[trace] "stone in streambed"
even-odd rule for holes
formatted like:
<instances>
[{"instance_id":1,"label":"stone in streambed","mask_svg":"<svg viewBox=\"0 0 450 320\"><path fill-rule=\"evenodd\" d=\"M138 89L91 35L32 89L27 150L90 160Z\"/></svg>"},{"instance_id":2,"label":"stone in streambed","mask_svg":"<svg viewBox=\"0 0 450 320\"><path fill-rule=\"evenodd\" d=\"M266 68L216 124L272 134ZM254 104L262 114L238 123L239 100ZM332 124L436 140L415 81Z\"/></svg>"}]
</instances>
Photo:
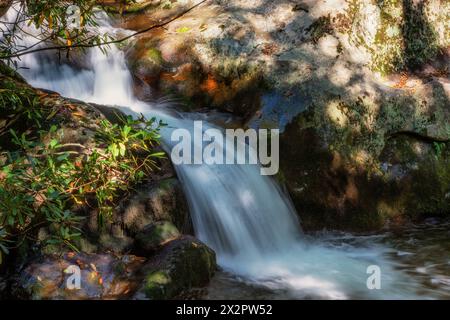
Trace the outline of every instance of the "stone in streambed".
<instances>
[{"instance_id":1,"label":"stone in streambed","mask_svg":"<svg viewBox=\"0 0 450 320\"><path fill-rule=\"evenodd\" d=\"M140 282L139 271L145 260L132 255L118 256L110 254L94 254L90 255L82 253L68 253L62 256L54 255L44 256L28 263L22 272L15 277L12 287L12 293L14 297L22 299L44 300L53 299L59 300L100 299L113 299L126 298L136 290ZM67 282L73 274L73 270L79 268L81 279L79 290L70 290L67 286Z\"/></svg>"},{"instance_id":2,"label":"stone in streambed","mask_svg":"<svg viewBox=\"0 0 450 320\"><path fill-rule=\"evenodd\" d=\"M175 297L183 292L187 290L204 286L208 284L216 269L216 259L214 251L198 240L189 236L185 236L166 245L160 253L156 256L143 268L145 274L144 283L135 298L160 299L167 299Z\"/></svg>"}]
</instances>

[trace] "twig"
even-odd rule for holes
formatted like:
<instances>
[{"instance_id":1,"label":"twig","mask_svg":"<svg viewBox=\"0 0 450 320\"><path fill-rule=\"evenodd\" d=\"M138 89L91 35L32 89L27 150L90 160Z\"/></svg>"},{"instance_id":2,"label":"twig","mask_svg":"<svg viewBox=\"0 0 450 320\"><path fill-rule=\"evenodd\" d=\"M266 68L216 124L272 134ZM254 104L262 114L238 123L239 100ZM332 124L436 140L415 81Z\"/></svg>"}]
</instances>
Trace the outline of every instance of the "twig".
<instances>
[{"instance_id":1,"label":"twig","mask_svg":"<svg viewBox=\"0 0 450 320\"><path fill-rule=\"evenodd\" d=\"M157 24L152 26L136 32L123 38L95 44L76 44L69 46L69 45L48 47L25 51L18 53L17 52L13 54L5 56L0 56L0 59L7 59L16 58L27 54L45 51L54 50L60 50L76 48L87 48L98 47L107 45L120 43L139 35L158 28L161 28L167 25L185 15L193 10L202 4L209 0L203 0L198 3L187 9L174 17L160 24Z\"/></svg>"}]
</instances>

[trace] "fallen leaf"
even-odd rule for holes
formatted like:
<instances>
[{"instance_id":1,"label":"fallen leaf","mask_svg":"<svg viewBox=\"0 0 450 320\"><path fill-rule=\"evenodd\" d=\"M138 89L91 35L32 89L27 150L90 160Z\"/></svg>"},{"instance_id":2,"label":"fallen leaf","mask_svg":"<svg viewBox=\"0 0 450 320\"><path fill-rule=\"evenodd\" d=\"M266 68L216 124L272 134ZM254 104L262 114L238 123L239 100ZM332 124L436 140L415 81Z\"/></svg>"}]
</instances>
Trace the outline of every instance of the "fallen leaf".
<instances>
[{"instance_id":1,"label":"fallen leaf","mask_svg":"<svg viewBox=\"0 0 450 320\"><path fill-rule=\"evenodd\" d=\"M408 75L406 73L402 73L404 74L401 74L399 81L395 84L394 83L393 88L401 89L402 88L405 86L408 80Z\"/></svg>"},{"instance_id":2,"label":"fallen leaf","mask_svg":"<svg viewBox=\"0 0 450 320\"><path fill-rule=\"evenodd\" d=\"M186 33L190 31L191 29L189 27L183 26L184 27L177 28L176 31L178 33Z\"/></svg>"}]
</instances>

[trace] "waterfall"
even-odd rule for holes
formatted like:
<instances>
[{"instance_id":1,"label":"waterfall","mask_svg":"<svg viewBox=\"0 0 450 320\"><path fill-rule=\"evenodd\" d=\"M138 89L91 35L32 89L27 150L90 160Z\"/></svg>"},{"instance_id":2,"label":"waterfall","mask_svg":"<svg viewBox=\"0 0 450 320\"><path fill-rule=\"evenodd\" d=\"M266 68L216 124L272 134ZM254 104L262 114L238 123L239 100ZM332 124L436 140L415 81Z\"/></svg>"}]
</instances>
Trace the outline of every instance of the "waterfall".
<instances>
[{"instance_id":1,"label":"waterfall","mask_svg":"<svg viewBox=\"0 0 450 320\"><path fill-rule=\"evenodd\" d=\"M287 291L294 298L312 297L317 298L407 298L412 296L411 287L405 277L397 272L391 262L383 257L387 249L378 247L337 249L309 240L302 234L295 210L289 199L280 189L272 178L261 175L257 165L203 165L176 165L176 170L188 200L196 236L216 251L219 265L225 270L238 275L247 281L275 290ZM173 144L170 139L173 128L184 128L193 131L193 121L183 115L176 117L170 115L156 105L138 101L133 95L131 75L127 67L124 55L117 47L111 45L106 56L97 48L90 49L85 58L91 67L81 69L58 63L56 53L42 52L25 56L17 63L23 68L18 71L34 86L49 89L68 97L101 104L118 106L126 113L135 115L141 113L148 117L158 117L169 125L162 130L163 144L168 151ZM382 271L383 290L368 290L366 286L368 265L378 265ZM129 32L112 28L105 15L100 16L100 32ZM22 41L29 44L36 40L23 35ZM14 12L9 12L7 18L13 20Z\"/></svg>"}]
</instances>

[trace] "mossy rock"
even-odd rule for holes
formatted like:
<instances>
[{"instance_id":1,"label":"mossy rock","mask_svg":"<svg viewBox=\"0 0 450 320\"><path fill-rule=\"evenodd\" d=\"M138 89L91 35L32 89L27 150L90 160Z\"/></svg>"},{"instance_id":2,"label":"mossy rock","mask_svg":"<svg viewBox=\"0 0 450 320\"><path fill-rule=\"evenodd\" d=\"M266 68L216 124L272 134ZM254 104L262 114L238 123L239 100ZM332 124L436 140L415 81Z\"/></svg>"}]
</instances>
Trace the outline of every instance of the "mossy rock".
<instances>
[{"instance_id":1,"label":"mossy rock","mask_svg":"<svg viewBox=\"0 0 450 320\"><path fill-rule=\"evenodd\" d=\"M432 216L448 216L450 212L450 158L448 147L450 139L448 102L438 84L431 85L429 100L423 93L416 96L399 94L378 99L330 97L324 102L317 103L296 117L286 128L280 139L281 167L283 181L286 185L305 229L312 230L325 228L358 231L377 230L389 223L401 223L406 220L415 220Z\"/></svg>"},{"instance_id":2,"label":"mossy rock","mask_svg":"<svg viewBox=\"0 0 450 320\"><path fill-rule=\"evenodd\" d=\"M214 251L193 237L187 236L171 242L145 267L145 275L144 284L140 291L149 299L168 299L173 298L185 291L207 285L216 270L216 259Z\"/></svg>"},{"instance_id":3,"label":"mossy rock","mask_svg":"<svg viewBox=\"0 0 450 320\"><path fill-rule=\"evenodd\" d=\"M447 25L450 4L445 1L423 1L403 0L373 1L350 0L347 14L353 25L349 32L351 41L355 44L366 49L372 57L371 68L383 74L387 74L407 69L416 69L434 57L444 48L450 44L450 36Z\"/></svg>"},{"instance_id":4,"label":"mossy rock","mask_svg":"<svg viewBox=\"0 0 450 320\"><path fill-rule=\"evenodd\" d=\"M170 222L166 221L160 221L151 224L144 228L136 237L137 243L140 249L147 252L153 252L160 248L165 244L180 237L181 235L177 228Z\"/></svg>"},{"instance_id":5,"label":"mossy rock","mask_svg":"<svg viewBox=\"0 0 450 320\"><path fill-rule=\"evenodd\" d=\"M184 193L178 180L174 178L168 178L143 186L128 202L124 203L120 219L128 232L133 235L138 233L144 229L148 225L158 221L170 221L182 234L193 234L193 229L187 203L185 198Z\"/></svg>"},{"instance_id":6,"label":"mossy rock","mask_svg":"<svg viewBox=\"0 0 450 320\"><path fill-rule=\"evenodd\" d=\"M110 0L101 0L96 2L101 5L105 11L112 13L130 14L137 13L141 12L152 7L156 7L158 4L158 2L154 0L144 0L130 1L130 3L125 5L120 5L120 1Z\"/></svg>"}]
</instances>

